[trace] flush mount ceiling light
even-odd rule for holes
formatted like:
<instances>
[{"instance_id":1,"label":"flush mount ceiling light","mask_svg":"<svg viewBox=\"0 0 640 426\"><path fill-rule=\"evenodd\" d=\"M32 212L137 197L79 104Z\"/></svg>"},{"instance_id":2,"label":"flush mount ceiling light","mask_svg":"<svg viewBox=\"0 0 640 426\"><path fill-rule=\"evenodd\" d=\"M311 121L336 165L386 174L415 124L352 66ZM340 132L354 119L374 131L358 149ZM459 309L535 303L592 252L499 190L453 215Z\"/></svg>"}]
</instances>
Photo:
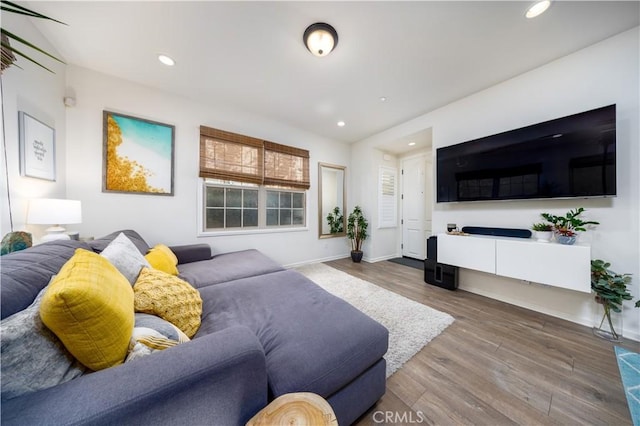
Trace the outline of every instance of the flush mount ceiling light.
<instances>
[{"instance_id":1,"label":"flush mount ceiling light","mask_svg":"<svg viewBox=\"0 0 640 426\"><path fill-rule=\"evenodd\" d=\"M169 66L173 66L175 65L175 61L170 57L166 55L162 54L161 54L159 55L158 56L158 60L165 65Z\"/></svg>"},{"instance_id":2,"label":"flush mount ceiling light","mask_svg":"<svg viewBox=\"0 0 640 426\"><path fill-rule=\"evenodd\" d=\"M542 14L548 9L551 4L551 0L541 0L543 1L538 1L531 5L527 11L525 15L528 19L534 18Z\"/></svg>"},{"instance_id":3,"label":"flush mount ceiling light","mask_svg":"<svg viewBox=\"0 0 640 426\"><path fill-rule=\"evenodd\" d=\"M338 121L337 124L338 127L343 127L347 124L343 121Z\"/></svg>"},{"instance_id":4,"label":"flush mount ceiling light","mask_svg":"<svg viewBox=\"0 0 640 426\"><path fill-rule=\"evenodd\" d=\"M320 57L328 55L336 46L338 42L338 35L335 29L331 25L324 23L314 23L305 30L303 37L303 41L308 50L314 55Z\"/></svg>"}]
</instances>

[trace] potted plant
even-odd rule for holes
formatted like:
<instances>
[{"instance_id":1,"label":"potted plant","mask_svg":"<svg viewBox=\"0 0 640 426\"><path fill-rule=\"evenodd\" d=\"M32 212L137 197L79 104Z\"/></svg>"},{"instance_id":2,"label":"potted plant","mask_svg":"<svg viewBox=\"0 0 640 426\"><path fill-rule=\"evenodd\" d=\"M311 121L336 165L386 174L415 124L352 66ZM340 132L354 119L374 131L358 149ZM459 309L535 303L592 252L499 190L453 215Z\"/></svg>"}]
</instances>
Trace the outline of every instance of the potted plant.
<instances>
[{"instance_id":1,"label":"potted plant","mask_svg":"<svg viewBox=\"0 0 640 426\"><path fill-rule=\"evenodd\" d=\"M548 222L552 224L555 232L557 241L562 244L566 244L570 245L575 243L578 231L586 231L585 225L597 225L600 223L596 221L584 221L578 216L586 210L581 207L574 210L571 210L563 216L558 216L547 213L542 213L541 216Z\"/></svg>"},{"instance_id":2,"label":"potted plant","mask_svg":"<svg viewBox=\"0 0 640 426\"><path fill-rule=\"evenodd\" d=\"M551 240L553 233L552 234L553 226L548 223L539 222L541 223L534 223L532 226L536 240L540 242L548 242Z\"/></svg>"},{"instance_id":3,"label":"potted plant","mask_svg":"<svg viewBox=\"0 0 640 426\"><path fill-rule=\"evenodd\" d=\"M330 227L330 233L333 234L340 233L344 232L344 222L342 213L340 212L340 208L341 207L337 206L327 215L326 219Z\"/></svg>"},{"instance_id":4,"label":"potted plant","mask_svg":"<svg viewBox=\"0 0 640 426\"><path fill-rule=\"evenodd\" d=\"M362 246L363 241L368 237L367 233L368 223L365 217L363 216L361 208L356 205L353 211L348 217L347 224L347 236L351 242L351 257L354 262L359 263L363 257Z\"/></svg>"},{"instance_id":5,"label":"potted plant","mask_svg":"<svg viewBox=\"0 0 640 426\"><path fill-rule=\"evenodd\" d=\"M595 301L598 307L595 316L596 319L594 324L593 331L595 335L612 341L620 341L622 338L622 316L623 300L632 300L632 296L628 291L627 286L631 281L631 274L619 274L608 269L611 263L599 259L591 261L591 288L595 295ZM635 307L640 307L640 299L635 303Z\"/></svg>"}]
</instances>

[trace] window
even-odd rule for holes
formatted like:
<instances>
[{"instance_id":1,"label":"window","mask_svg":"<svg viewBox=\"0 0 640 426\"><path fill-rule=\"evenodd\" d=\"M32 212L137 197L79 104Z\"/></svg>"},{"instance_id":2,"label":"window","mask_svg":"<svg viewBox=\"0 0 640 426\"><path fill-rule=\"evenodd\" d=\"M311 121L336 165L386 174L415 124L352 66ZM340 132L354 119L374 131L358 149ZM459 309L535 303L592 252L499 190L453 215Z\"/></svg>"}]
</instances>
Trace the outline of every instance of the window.
<instances>
[{"instance_id":1,"label":"window","mask_svg":"<svg viewBox=\"0 0 640 426\"><path fill-rule=\"evenodd\" d=\"M266 226L297 226L305 224L305 200L304 193L298 192L267 190L266 221Z\"/></svg>"},{"instance_id":2,"label":"window","mask_svg":"<svg viewBox=\"0 0 640 426\"><path fill-rule=\"evenodd\" d=\"M204 206L203 231L247 230L302 227L306 226L306 192L301 190L277 188L210 179L205 179L204 186Z\"/></svg>"},{"instance_id":3,"label":"window","mask_svg":"<svg viewBox=\"0 0 640 426\"><path fill-rule=\"evenodd\" d=\"M205 229L245 228L258 226L258 189L250 189L208 185L205 188L206 193L205 214Z\"/></svg>"},{"instance_id":4,"label":"window","mask_svg":"<svg viewBox=\"0 0 640 426\"><path fill-rule=\"evenodd\" d=\"M201 126L200 151L200 169L199 176L204 179L203 192L202 227L203 231L244 230L274 228L306 227L306 191L310 187L309 172L309 151L219 130Z\"/></svg>"}]
</instances>

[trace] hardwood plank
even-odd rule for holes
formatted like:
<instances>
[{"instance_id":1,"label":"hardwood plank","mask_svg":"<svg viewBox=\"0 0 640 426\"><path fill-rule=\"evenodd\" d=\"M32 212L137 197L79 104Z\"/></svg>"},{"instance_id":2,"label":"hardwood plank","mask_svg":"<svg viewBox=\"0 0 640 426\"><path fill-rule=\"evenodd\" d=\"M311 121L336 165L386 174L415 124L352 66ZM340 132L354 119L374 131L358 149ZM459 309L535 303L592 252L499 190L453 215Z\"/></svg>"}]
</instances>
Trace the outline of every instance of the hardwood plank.
<instances>
[{"instance_id":1,"label":"hardwood plank","mask_svg":"<svg viewBox=\"0 0 640 426\"><path fill-rule=\"evenodd\" d=\"M441 425L476 424L506 425L511 424L543 425L550 424L589 424L630 425L631 421L619 374L612 343L593 336L590 328L460 290L454 292L425 284L421 270L385 261L355 264L347 258L325 263L418 302L452 315L457 320L387 380L387 394L359 420L356 425L395 424L375 421L372 417L376 411L398 411L398 420L408 420L406 413L413 412L413 423ZM618 345L640 353L640 342L626 340Z\"/></svg>"}]
</instances>

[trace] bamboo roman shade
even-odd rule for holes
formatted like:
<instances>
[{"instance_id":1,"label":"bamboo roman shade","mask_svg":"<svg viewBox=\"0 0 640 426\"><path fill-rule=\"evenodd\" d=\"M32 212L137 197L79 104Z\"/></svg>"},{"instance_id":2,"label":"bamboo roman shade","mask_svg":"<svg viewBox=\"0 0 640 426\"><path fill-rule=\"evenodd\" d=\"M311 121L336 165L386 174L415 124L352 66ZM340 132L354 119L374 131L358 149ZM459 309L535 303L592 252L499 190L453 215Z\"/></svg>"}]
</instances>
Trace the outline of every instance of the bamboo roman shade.
<instances>
[{"instance_id":1,"label":"bamboo roman shade","mask_svg":"<svg viewBox=\"0 0 640 426\"><path fill-rule=\"evenodd\" d=\"M310 188L309 169L309 151L278 144L212 128L200 126L200 177L268 185L272 185L305 189Z\"/></svg>"},{"instance_id":2,"label":"bamboo roman shade","mask_svg":"<svg viewBox=\"0 0 640 426\"><path fill-rule=\"evenodd\" d=\"M261 184L263 180L263 142L257 139L202 126L200 130L200 177Z\"/></svg>"},{"instance_id":3,"label":"bamboo roman shade","mask_svg":"<svg viewBox=\"0 0 640 426\"><path fill-rule=\"evenodd\" d=\"M310 187L309 171L309 155L308 151L266 141L264 143L264 185L286 186L307 189Z\"/></svg>"}]
</instances>

